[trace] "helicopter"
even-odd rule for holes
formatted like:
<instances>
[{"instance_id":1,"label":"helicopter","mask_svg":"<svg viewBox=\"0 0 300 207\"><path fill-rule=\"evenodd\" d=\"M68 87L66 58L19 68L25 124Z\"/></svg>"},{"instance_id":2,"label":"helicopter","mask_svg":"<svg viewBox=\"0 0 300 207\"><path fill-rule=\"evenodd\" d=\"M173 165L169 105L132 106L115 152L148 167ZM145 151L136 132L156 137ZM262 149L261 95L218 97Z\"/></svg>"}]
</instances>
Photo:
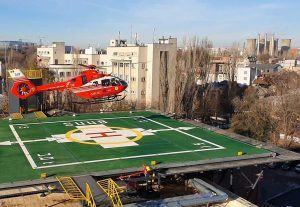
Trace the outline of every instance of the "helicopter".
<instances>
[{"instance_id":1,"label":"helicopter","mask_svg":"<svg viewBox=\"0 0 300 207\"><path fill-rule=\"evenodd\" d=\"M37 93L47 91L62 91L67 90L79 97L85 100L84 102L75 102L78 103L100 103L116 101L121 101L126 97L125 90L128 86L127 82L121 79L110 74L102 74L97 71L95 65L84 65L80 65L87 68L87 69L81 72L81 74L74 77L66 81L59 82L36 86L22 73L20 69L13 69L8 71L14 83L11 89L12 94L20 99L25 100ZM124 94L120 93L124 92Z\"/></svg>"}]
</instances>

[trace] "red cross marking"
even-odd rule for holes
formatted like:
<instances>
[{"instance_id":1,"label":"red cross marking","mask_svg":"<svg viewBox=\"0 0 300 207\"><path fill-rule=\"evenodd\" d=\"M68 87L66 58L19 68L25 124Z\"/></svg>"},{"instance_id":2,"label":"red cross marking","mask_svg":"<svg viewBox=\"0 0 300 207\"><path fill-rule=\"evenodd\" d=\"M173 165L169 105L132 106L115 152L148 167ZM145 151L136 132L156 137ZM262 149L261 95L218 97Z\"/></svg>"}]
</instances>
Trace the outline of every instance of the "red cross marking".
<instances>
[{"instance_id":1,"label":"red cross marking","mask_svg":"<svg viewBox=\"0 0 300 207\"><path fill-rule=\"evenodd\" d=\"M108 137L123 136L119 134L109 134L112 133L117 133L113 131L109 131L111 132L102 132L90 133L86 133L86 135L92 135L96 134L101 136L90 136L90 138L101 138Z\"/></svg>"}]
</instances>

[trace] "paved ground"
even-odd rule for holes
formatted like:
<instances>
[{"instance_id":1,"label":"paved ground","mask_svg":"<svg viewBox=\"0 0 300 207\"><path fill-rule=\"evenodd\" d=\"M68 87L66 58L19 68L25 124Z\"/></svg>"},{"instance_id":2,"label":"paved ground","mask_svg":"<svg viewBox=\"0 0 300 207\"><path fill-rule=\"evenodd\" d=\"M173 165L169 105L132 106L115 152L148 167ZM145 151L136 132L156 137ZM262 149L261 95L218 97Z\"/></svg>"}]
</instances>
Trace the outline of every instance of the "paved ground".
<instances>
[{"instance_id":1,"label":"paved ground","mask_svg":"<svg viewBox=\"0 0 300 207\"><path fill-rule=\"evenodd\" d=\"M292 169L288 171L281 170L280 168L272 169L265 168L264 173L263 185L262 194L262 200L265 201L279 194L290 190L295 188L296 187L300 187L300 173L297 173ZM300 198L298 193L298 195L292 192L287 195L279 198L281 203L285 206L294 206L291 202L300 204ZM276 202L279 204L278 200Z\"/></svg>"},{"instance_id":2,"label":"paved ground","mask_svg":"<svg viewBox=\"0 0 300 207\"><path fill-rule=\"evenodd\" d=\"M230 138L220 134L185 123L151 112L122 113L95 114L49 118L40 120L34 119L29 119L18 121L0 121L0 183L38 179L41 173L45 172L51 175L70 175L87 174L93 172L140 167L144 164L148 164L153 160L164 164L232 157L237 157L238 152L241 151L248 155L264 154L268 151Z\"/></svg>"}]
</instances>

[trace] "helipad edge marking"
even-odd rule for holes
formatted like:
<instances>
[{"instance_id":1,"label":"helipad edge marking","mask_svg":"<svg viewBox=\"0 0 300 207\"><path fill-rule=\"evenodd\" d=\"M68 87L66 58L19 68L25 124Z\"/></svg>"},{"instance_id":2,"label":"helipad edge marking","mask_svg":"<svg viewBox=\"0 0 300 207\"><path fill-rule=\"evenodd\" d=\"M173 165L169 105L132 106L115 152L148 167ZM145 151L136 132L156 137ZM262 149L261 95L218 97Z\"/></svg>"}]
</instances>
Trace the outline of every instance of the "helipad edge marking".
<instances>
[{"instance_id":1,"label":"helipad edge marking","mask_svg":"<svg viewBox=\"0 0 300 207\"><path fill-rule=\"evenodd\" d=\"M152 154L140 155L132 156L113 158L99 160L95 160L78 162L69 163L52 165L46 166L42 166L36 168L38 169L51 168L55 167L59 167L72 165L85 164L101 162L110 161L121 160L139 158L145 157L160 156L176 154L179 154L195 152L205 151L216 150L221 149L219 148L212 148L208 149L193 150L181 151L174 152L160 153Z\"/></svg>"}]
</instances>

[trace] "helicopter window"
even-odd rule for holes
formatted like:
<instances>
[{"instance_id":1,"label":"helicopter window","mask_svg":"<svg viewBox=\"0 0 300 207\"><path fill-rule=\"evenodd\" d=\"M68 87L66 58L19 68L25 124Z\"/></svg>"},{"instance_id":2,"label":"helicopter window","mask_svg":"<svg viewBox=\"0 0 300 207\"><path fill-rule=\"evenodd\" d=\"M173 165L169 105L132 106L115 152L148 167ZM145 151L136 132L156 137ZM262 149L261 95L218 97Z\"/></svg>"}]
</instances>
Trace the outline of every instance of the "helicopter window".
<instances>
[{"instance_id":1,"label":"helicopter window","mask_svg":"<svg viewBox=\"0 0 300 207\"><path fill-rule=\"evenodd\" d=\"M121 85L120 81L117 79L115 80L116 84L117 85Z\"/></svg>"},{"instance_id":2,"label":"helicopter window","mask_svg":"<svg viewBox=\"0 0 300 207\"><path fill-rule=\"evenodd\" d=\"M111 80L111 84L112 86L116 86L117 84L115 78L112 78Z\"/></svg>"},{"instance_id":3,"label":"helicopter window","mask_svg":"<svg viewBox=\"0 0 300 207\"><path fill-rule=\"evenodd\" d=\"M93 84L94 86L98 86L99 85L98 81L94 81Z\"/></svg>"},{"instance_id":4,"label":"helicopter window","mask_svg":"<svg viewBox=\"0 0 300 207\"><path fill-rule=\"evenodd\" d=\"M82 76L82 83L85 84L88 82L87 79L87 77L86 76Z\"/></svg>"},{"instance_id":5,"label":"helicopter window","mask_svg":"<svg viewBox=\"0 0 300 207\"><path fill-rule=\"evenodd\" d=\"M74 78L70 80L72 81L70 82L76 82L76 79Z\"/></svg>"},{"instance_id":6,"label":"helicopter window","mask_svg":"<svg viewBox=\"0 0 300 207\"><path fill-rule=\"evenodd\" d=\"M101 81L101 84L104 86L110 86L110 79L105 79Z\"/></svg>"}]
</instances>

